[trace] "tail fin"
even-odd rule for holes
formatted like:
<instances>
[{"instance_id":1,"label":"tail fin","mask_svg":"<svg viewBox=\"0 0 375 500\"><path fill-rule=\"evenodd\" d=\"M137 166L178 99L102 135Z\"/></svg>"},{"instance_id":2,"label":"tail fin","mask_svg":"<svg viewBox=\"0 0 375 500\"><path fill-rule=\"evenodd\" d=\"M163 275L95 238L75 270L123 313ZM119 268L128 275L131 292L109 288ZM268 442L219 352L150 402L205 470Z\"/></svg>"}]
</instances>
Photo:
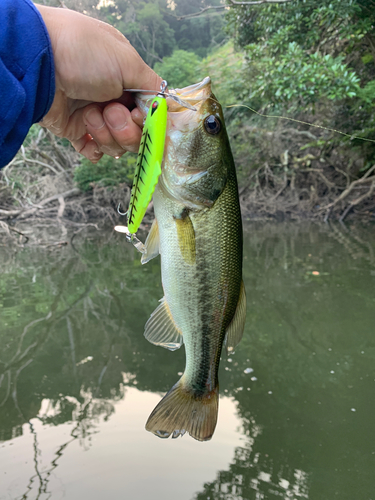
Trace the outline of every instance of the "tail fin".
<instances>
[{"instance_id":1,"label":"tail fin","mask_svg":"<svg viewBox=\"0 0 375 500\"><path fill-rule=\"evenodd\" d=\"M210 440L216 427L218 411L218 386L208 394L198 396L185 388L181 378L164 397L154 409L150 415L146 424L146 429L161 438L168 438L172 433L172 438L176 438L180 435L182 436L187 432L194 438L200 441L205 441Z\"/></svg>"}]
</instances>

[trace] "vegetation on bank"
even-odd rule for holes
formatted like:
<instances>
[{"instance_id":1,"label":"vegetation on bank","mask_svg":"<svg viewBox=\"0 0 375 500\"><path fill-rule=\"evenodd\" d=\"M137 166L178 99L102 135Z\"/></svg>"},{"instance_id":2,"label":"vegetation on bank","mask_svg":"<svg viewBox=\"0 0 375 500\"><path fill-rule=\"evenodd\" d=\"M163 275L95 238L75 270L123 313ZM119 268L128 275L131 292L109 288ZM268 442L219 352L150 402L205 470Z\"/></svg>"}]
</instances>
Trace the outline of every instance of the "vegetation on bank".
<instances>
[{"instance_id":1,"label":"vegetation on bank","mask_svg":"<svg viewBox=\"0 0 375 500\"><path fill-rule=\"evenodd\" d=\"M344 219L354 213L372 218L375 214L375 12L372 0L292 0L281 4L235 5L222 9L220 1L148 0L137 2L130 0L101 1L94 5L87 0L66 0L65 5L108 21L124 33L146 61L175 88L189 85L207 75L211 76L215 94L225 108L227 126L238 171L241 200L245 216L305 216L326 219L333 217ZM106 189L103 203L115 207L119 193L126 191L131 183L135 162L135 155L126 155L120 159L104 158L95 166L75 153L66 141L59 140L34 125L20 153L0 176L0 216L4 219L23 213L49 196L69 192L75 187L86 193L85 201ZM56 197L48 206L48 210L68 214ZM206 6L216 7L195 16ZM96 212L91 208L89 216L94 217Z\"/></svg>"}]
</instances>

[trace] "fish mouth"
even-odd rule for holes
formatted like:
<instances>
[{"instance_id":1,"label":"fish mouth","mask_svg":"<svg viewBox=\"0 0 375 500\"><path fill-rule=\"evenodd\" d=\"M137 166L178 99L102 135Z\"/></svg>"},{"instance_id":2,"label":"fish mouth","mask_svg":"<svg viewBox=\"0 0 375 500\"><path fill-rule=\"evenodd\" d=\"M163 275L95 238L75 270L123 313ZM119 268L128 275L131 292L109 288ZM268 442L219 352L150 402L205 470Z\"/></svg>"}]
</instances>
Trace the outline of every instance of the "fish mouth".
<instances>
[{"instance_id":1,"label":"fish mouth","mask_svg":"<svg viewBox=\"0 0 375 500\"><path fill-rule=\"evenodd\" d=\"M182 100L195 107L204 101L210 96L211 92L211 80L209 76L206 76L202 81L192 85L182 88L172 89L168 92L172 95L175 95ZM170 112L176 112L187 109L171 99L167 99L168 103L168 108Z\"/></svg>"},{"instance_id":2,"label":"fish mouth","mask_svg":"<svg viewBox=\"0 0 375 500\"><path fill-rule=\"evenodd\" d=\"M193 131L199 127L201 123L203 115L207 114L205 103L212 97L211 86L211 81L210 77L206 77L201 82L182 88L178 88L170 92L175 93L180 99L194 108L194 110L184 107L182 103L178 103L171 98L167 98L168 108L168 123L167 134L173 142L174 131L177 131L181 133Z\"/></svg>"},{"instance_id":3,"label":"fish mouth","mask_svg":"<svg viewBox=\"0 0 375 500\"><path fill-rule=\"evenodd\" d=\"M211 80L209 76L206 76L201 82L185 87L181 89L177 88L175 91L178 95L182 97L184 96L187 98L195 97L198 92L201 92L205 90L207 86L211 83Z\"/></svg>"},{"instance_id":4,"label":"fish mouth","mask_svg":"<svg viewBox=\"0 0 375 500\"><path fill-rule=\"evenodd\" d=\"M182 112L188 109L180 102L176 102L172 97L168 97L168 93L172 96L177 96L179 100L184 101L191 106L195 108L196 111L199 111L199 105L203 103L211 94L211 80L209 76L206 76L201 82L182 88L170 89L166 92L168 108L168 113L177 113ZM154 95L138 93L135 98L137 105L146 116L150 104L152 100L157 94Z\"/></svg>"}]
</instances>

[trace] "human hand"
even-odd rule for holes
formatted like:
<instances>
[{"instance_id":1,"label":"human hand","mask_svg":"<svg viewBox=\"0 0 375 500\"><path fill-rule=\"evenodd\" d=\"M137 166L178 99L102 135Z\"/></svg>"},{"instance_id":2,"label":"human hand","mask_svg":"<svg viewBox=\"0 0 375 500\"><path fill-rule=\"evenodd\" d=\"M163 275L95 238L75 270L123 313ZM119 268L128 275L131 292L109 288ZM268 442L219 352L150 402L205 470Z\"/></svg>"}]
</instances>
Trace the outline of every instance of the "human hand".
<instances>
[{"instance_id":1,"label":"human hand","mask_svg":"<svg viewBox=\"0 0 375 500\"><path fill-rule=\"evenodd\" d=\"M118 158L127 151L137 152L140 141L143 117L135 105L130 93L123 92L123 88L136 88L152 90L160 88L161 78L149 68L124 36L113 27L100 21L71 10L36 5L42 16L50 36L54 57L56 85L55 97L51 108L40 124L58 136L68 138L76 150L95 163L105 154Z\"/></svg>"}]
</instances>

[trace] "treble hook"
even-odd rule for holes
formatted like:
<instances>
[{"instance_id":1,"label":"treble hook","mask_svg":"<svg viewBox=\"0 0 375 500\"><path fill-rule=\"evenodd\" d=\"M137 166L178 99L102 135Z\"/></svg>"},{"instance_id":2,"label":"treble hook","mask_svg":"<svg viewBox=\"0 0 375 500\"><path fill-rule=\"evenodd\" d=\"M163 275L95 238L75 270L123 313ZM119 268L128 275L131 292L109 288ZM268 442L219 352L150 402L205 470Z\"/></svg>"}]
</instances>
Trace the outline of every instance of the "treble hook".
<instances>
[{"instance_id":1,"label":"treble hook","mask_svg":"<svg viewBox=\"0 0 375 500\"><path fill-rule=\"evenodd\" d=\"M128 213L127 212L123 213L120 211L120 208L121 202L119 202L117 209L118 214L122 216L124 216Z\"/></svg>"}]
</instances>

